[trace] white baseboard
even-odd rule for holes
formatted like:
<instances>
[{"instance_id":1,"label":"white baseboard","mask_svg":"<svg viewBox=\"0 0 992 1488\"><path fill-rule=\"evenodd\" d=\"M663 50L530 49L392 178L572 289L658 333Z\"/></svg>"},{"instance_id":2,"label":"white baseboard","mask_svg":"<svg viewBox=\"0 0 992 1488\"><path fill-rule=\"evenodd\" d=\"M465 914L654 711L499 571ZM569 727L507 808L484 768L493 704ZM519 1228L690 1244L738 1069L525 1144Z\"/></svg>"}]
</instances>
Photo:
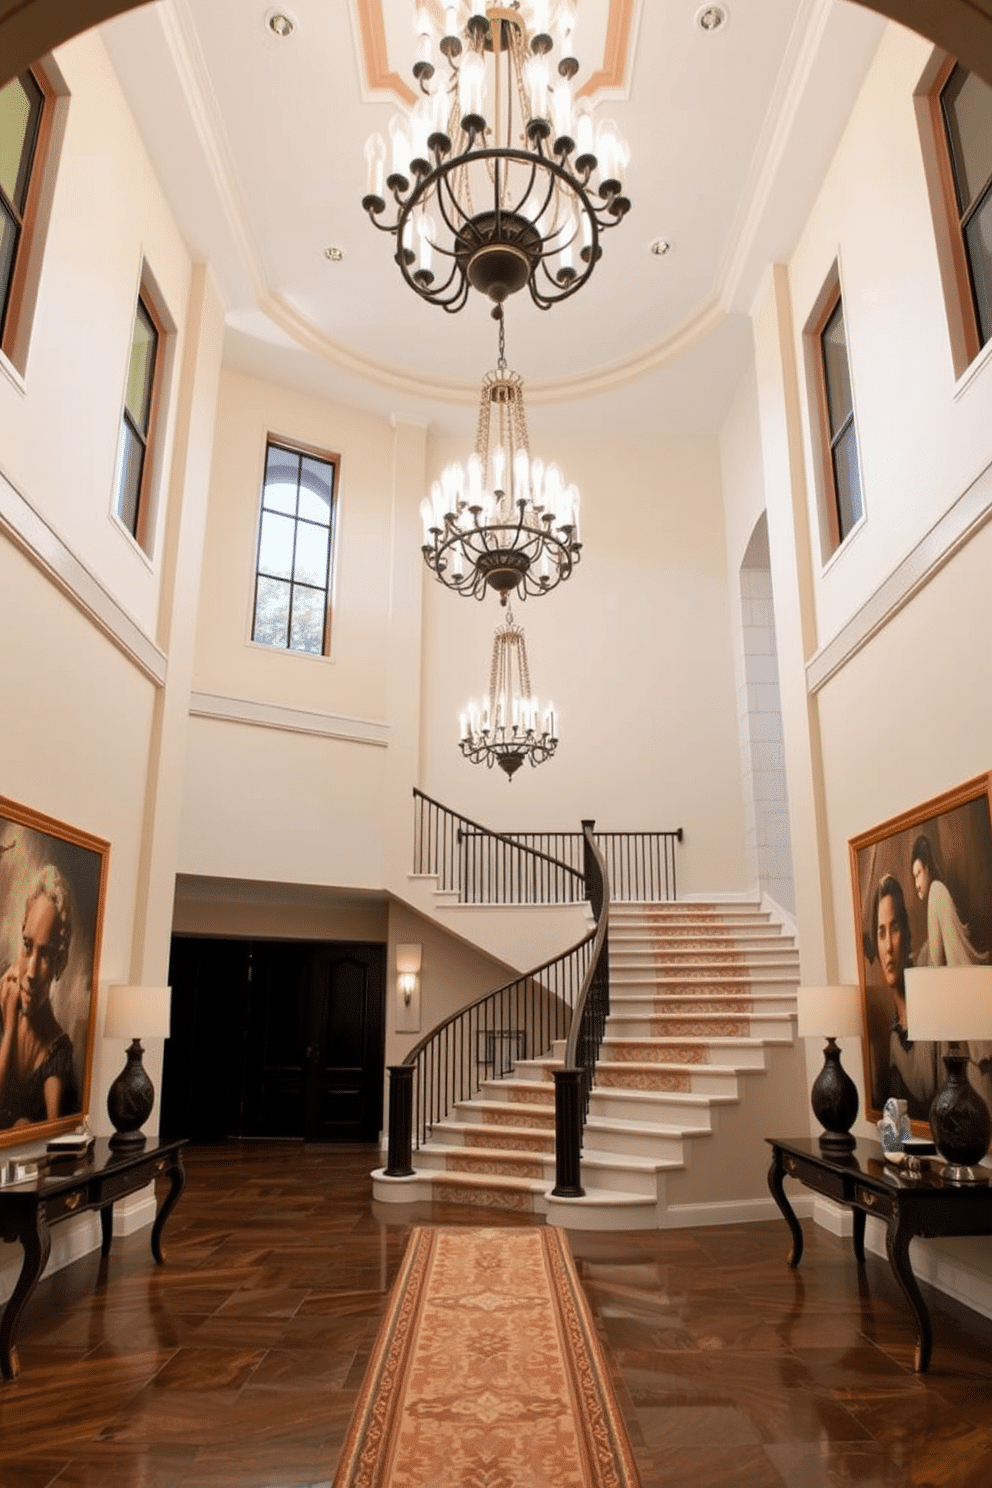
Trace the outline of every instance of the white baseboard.
<instances>
[{"instance_id":1,"label":"white baseboard","mask_svg":"<svg viewBox=\"0 0 992 1488\"><path fill-rule=\"evenodd\" d=\"M665 1227L678 1228L696 1226L730 1225L772 1219L781 1219L781 1212L771 1196L754 1199L683 1205L668 1205L664 1211ZM790 1197L790 1205L799 1218L810 1217L813 1205L812 1196Z\"/></svg>"}]
</instances>

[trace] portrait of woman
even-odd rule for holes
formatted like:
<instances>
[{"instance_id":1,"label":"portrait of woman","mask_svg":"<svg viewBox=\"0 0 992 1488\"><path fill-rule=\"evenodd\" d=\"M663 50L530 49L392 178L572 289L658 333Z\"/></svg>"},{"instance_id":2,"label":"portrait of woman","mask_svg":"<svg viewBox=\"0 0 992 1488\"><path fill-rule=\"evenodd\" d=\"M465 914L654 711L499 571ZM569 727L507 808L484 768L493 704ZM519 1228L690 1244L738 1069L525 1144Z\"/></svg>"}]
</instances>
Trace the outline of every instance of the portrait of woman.
<instances>
[{"instance_id":1,"label":"portrait of woman","mask_svg":"<svg viewBox=\"0 0 992 1488\"><path fill-rule=\"evenodd\" d=\"M21 929L21 947L17 959L0 980L0 1129L58 1118L79 1110L71 1039L59 1023L52 1008L52 986L67 968L72 932L72 913L69 886L60 871L50 864L42 869L25 905Z\"/></svg>"}]
</instances>

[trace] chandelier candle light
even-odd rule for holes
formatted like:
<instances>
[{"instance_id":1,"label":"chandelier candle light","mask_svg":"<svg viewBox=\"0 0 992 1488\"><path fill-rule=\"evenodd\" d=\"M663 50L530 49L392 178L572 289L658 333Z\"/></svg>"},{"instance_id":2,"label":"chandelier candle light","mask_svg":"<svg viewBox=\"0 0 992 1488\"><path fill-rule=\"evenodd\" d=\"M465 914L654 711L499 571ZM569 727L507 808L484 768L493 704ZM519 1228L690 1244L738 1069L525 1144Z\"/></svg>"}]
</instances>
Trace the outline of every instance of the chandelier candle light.
<instances>
[{"instance_id":1,"label":"chandelier candle light","mask_svg":"<svg viewBox=\"0 0 992 1488\"><path fill-rule=\"evenodd\" d=\"M499 357L497 369L483 377L475 450L464 465L456 463L447 466L420 507L424 530L423 553L428 566L445 586L481 600L489 587L498 593L504 606L514 591L521 599L546 592L569 577L580 556L579 493L574 483L566 486L558 466L530 457L522 378L506 369L503 312L499 307Z\"/></svg>"},{"instance_id":2,"label":"chandelier candle light","mask_svg":"<svg viewBox=\"0 0 992 1488\"><path fill-rule=\"evenodd\" d=\"M512 611L508 610L506 620L495 633L488 695L479 703L472 702L460 719L460 747L463 755L474 763L485 763L490 769L495 764L511 779L526 759L533 767L551 758L558 744L557 721L553 705L549 702L541 715L539 703L532 693L523 629L513 619Z\"/></svg>"},{"instance_id":3,"label":"chandelier candle light","mask_svg":"<svg viewBox=\"0 0 992 1488\"><path fill-rule=\"evenodd\" d=\"M587 281L602 253L601 233L620 222L632 206L623 183L630 153L612 120L595 121L590 100L574 98L574 80L580 65L573 53L575 17L571 4L537 0L445 5L444 35L438 38L426 4L416 6L417 59L412 70L421 95L410 110L392 116L388 143L377 133L366 142L367 188L362 204L374 225L396 237L396 260L407 283L424 299L454 313L462 309L473 286L498 304L526 285L535 304L544 309L572 295Z\"/></svg>"}]
</instances>

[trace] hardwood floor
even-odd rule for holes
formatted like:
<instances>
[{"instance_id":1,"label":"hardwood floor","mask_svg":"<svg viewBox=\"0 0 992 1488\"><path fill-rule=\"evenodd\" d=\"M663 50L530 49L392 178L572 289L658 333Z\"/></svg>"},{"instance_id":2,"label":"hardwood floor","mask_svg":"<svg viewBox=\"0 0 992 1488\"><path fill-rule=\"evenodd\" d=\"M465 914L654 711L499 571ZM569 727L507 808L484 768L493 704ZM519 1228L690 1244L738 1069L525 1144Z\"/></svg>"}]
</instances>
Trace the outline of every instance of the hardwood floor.
<instances>
[{"instance_id":1,"label":"hardwood floor","mask_svg":"<svg viewBox=\"0 0 992 1488\"><path fill-rule=\"evenodd\" d=\"M329 1483L410 1223L527 1224L527 1217L445 1208L426 1214L372 1205L369 1175L376 1149L262 1144L188 1150L189 1185L165 1232L167 1265L154 1267L146 1232L116 1242L108 1263L93 1254L41 1283L23 1318L19 1336L21 1375L0 1387L0 1488L298 1488ZM929 1377L912 1374L913 1326L885 1262L871 1257L860 1274L848 1245L806 1222L807 1250L798 1274L786 1268L787 1232L778 1220L756 1225L615 1235L573 1233L570 1238L606 1348L644 1487L816 1488L842 1484L962 1488L992 1483L992 1324L930 1291L936 1347Z\"/></svg>"}]
</instances>

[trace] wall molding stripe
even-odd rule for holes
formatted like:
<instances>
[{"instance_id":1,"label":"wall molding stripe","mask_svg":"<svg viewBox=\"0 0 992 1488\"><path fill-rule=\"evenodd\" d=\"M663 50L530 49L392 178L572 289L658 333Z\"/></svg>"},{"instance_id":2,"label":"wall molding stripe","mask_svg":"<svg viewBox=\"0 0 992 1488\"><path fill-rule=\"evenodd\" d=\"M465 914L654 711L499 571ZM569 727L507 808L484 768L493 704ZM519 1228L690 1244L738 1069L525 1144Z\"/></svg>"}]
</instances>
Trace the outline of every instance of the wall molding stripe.
<instances>
[{"instance_id":1,"label":"wall molding stripe","mask_svg":"<svg viewBox=\"0 0 992 1488\"><path fill-rule=\"evenodd\" d=\"M813 696L821 689L890 622L971 539L992 517L992 467L990 463L831 640L810 658L806 666L808 692Z\"/></svg>"},{"instance_id":2,"label":"wall molding stripe","mask_svg":"<svg viewBox=\"0 0 992 1488\"><path fill-rule=\"evenodd\" d=\"M189 712L191 716L297 733L301 733L377 747L388 747L389 724L341 716L221 694L195 691L190 694Z\"/></svg>"},{"instance_id":3,"label":"wall molding stripe","mask_svg":"<svg viewBox=\"0 0 992 1488\"><path fill-rule=\"evenodd\" d=\"M109 640L146 678L159 687L165 686L168 658L113 597L100 581L0 470L0 532Z\"/></svg>"}]
</instances>

